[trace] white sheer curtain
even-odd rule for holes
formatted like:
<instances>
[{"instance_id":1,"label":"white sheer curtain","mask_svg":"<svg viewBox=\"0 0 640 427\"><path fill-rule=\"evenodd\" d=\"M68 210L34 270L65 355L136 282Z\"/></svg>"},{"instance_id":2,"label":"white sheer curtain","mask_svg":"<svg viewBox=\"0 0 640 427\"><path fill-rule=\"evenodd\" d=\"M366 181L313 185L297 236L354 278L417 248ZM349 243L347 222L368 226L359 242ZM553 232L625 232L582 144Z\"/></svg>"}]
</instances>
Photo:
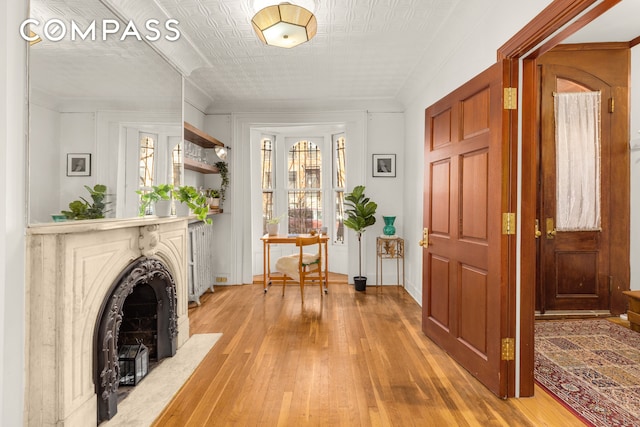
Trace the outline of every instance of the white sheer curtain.
<instances>
[{"instance_id":1,"label":"white sheer curtain","mask_svg":"<svg viewBox=\"0 0 640 427\"><path fill-rule=\"evenodd\" d=\"M601 99L600 92L581 92L577 93L554 93L556 128L556 230L561 231L577 231L600 230L600 107Z\"/></svg>"}]
</instances>

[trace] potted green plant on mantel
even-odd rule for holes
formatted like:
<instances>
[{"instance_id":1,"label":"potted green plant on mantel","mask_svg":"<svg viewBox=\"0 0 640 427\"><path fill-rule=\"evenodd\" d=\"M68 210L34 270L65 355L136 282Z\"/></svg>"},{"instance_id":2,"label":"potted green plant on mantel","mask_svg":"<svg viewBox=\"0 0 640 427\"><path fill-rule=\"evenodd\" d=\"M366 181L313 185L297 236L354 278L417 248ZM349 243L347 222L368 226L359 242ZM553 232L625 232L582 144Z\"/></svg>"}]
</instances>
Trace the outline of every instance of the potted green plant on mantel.
<instances>
[{"instance_id":1,"label":"potted green plant on mantel","mask_svg":"<svg viewBox=\"0 0 640 427\"><path fill-rule=\"evenodd\" d=\"M152 186L152 190L137 190L136 193L140 195L140 199L139 216L143 216L147 214L150 206L154 203L154 211L157 216L162 217L167 217L171 215L171 199L173 187L169 184L161 184L156 186Z\"/></svg>"},{"instance_id":2,"label":"potted green plant on mantel","mask_svg":"<svg viewBox=\"0 0 640 427\"><path fill-rule=\"evenodd\" d=\"M171 215L171 205L173 198L180 203L176 207L176 210L181 205L185 205L188 211L182 215L188 215L189 209L196 215L198 219L209 224L213 223L207 216L209 209L205 196L201 194L192 186L183 186L175 188L169 184L161 184L156 186L152 186L152 189L148 191L140 190L136 191L141 197L139 215L144 216L147 212L149 207L153 202L155 205L155 214L160 217L167 217Z\"/></svg>"},{"instance_id":3,"label":"potted green plant on mantel","mask_svg":"<svg viewBox=\"0 0 640 427\"><path fill-rule=\"evenodd\" d=\"M105 208L110 202L105 202L107 187L101 184L97 184L92 188L85 185L85 188L90 194L92 201L91 203L84 198L80 196L80 200L76 200L69 203L69 210L64 210L60 212L67 219L75 220L92 219L100 219L105 217L105 214L110 211Z\"/></svg>"},{"instance_id":4,"label":"potted green plant on mantel","mask_svg":"<svg viewBox=\"0 0 640 427\"><path fill-rule=\"evenodd\" d=\"M367 276L362 276L362 252L361 245L362 235L367 227L376 223L375 213L378 205L364 195L365 186L356 186L351 193L345 194L346 217L343 224L356 232L358 238L359 260L359 276L354 277L355 290L360 291L366 291Z\"/></svg>"},{"instance_id":5,"label":"potted green plant on mantel","mask_svg":"<svg viewBox=\"0 0 640 427\"><path fill-rule=\"evenodd\" d=\"M207 217L209 210L209 205L206 196L198 191L194 186L181 186L172 190L172 193L175 199L179 203L176 207L176 214L179 216L187 216L190 211L194 213L198 219L208 224L212 223L211 219ZM180 208L181 212L178 215L178 210Z\"/></svg>"}]
</instances>

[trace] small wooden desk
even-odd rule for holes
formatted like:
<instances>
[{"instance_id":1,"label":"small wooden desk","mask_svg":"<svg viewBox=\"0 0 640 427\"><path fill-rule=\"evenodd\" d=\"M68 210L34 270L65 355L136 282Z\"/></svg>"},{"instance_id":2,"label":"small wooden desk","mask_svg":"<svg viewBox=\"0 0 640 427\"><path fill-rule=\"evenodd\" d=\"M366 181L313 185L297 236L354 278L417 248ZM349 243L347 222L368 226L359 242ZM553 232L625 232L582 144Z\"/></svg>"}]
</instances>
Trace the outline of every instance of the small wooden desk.
<instances>
[{"instance_id":1,"label":"small wooden desk","mask_svg":"<svg viewBox=\"0 0 640 427\"><path fill-rule=\"evenodd\" d=\"M260 238L263 242L263 282L264 292L266 293L270 284L271 284L272 279L283 280L283 275L272 276L270 266L270 244L291 244L295 245L296 241L296 237L311 237L311 234L285 235L270 235L266 234ZM329 239L328 235L320 235L320 243L321 248L324 247L324 256L323 258L325 283L324 284L324 292L328 294L328 243Z\"/></svg>"}]
</instances>

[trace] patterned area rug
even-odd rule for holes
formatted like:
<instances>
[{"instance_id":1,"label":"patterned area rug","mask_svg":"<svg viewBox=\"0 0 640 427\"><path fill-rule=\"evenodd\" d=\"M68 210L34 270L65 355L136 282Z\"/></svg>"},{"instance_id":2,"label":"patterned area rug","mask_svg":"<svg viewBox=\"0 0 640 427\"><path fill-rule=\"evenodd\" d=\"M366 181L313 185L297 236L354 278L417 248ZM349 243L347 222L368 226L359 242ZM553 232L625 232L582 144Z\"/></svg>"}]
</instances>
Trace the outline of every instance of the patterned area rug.
<instances>
[{"instance_id":1,"label":"patterned area rug","mask_svg":"<svg viewBox=\"0 0 640 427\"><path fill-rule=\"evenodd\" d=\"M602 319L584 320L535 321L535 381L548 391L586 422L596 426L640 426L640 334L624 327Z\"/></svg>"}]
</instances>

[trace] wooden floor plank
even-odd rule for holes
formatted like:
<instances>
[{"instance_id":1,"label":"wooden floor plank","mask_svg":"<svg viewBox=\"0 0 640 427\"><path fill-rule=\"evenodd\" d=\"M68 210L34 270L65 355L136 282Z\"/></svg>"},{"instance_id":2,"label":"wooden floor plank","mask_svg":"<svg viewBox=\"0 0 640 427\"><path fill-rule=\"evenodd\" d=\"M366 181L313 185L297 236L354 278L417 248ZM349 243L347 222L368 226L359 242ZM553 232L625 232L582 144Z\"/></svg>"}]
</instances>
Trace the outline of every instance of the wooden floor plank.
<instances>
[{"instance_id":1,"label":"wooden floor plank","mask_svg":"<svg viewBox=\"0 0 640 427\"><path fill-rule=\"evenodd\" d=\"M223 335L191 377L156 421L154 426L270 425L277 426L319 425L356 426L438 426L442 425L543 426L582 426L581 422L539 388L533 398L502 400L496 397L421 332L421 307L402 288L388 287L358 292L335 277L328 294L321 297L315 284L305 288L305 304L301 303L300 292L287 292L283 298L278 285L265 294L261 284L216 287L214 292L201 296L202 305L189 307L191 333L221 332Z\"/></svg>"}]
</instances>

